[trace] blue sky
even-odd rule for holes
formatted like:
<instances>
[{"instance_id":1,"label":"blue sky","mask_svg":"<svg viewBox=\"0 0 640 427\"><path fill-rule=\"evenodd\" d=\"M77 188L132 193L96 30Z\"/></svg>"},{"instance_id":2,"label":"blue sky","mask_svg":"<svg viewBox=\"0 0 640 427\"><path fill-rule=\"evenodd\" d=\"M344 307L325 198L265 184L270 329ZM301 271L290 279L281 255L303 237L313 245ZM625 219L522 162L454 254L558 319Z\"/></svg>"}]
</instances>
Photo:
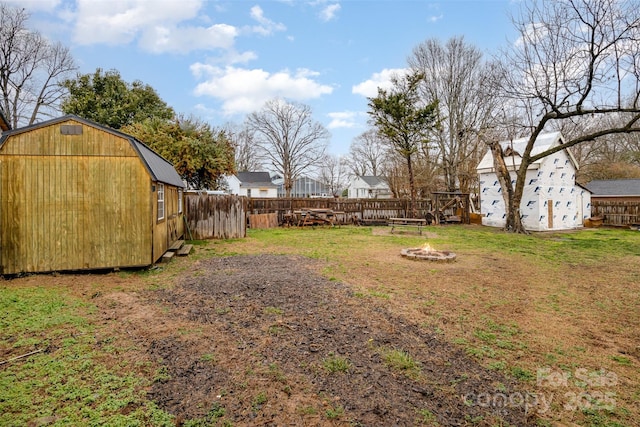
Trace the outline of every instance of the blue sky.
<instances>
[{"instance_id":1,"label":"blue sky","mask_svg":"<svg viewBox=\"0 0 640 427\"><path fill-rule=\"evenodd\" d=\"M228 122L242 122L246 114L259 109L268 98L279 97L310 105L316 119L329 129L331 136L329 151L334 154L346 154L353 139L367 129L367 96L375 96L377 87L388 83L390 71L404 68L413 48L426 39L437 38L443 41L460 35L490 56L516 38L509 15L518 4L513 0L443 0L439 1L347 0L282 1L128 0L8 0L12 4L26 8L31 14L29 25L55 41L60 41L70 47L82 73L92 73L97 68L118 70L126 81L140 80L156 89L161 98L180 113L193 114L218 127Z\"/></svg>"}]
</instances>

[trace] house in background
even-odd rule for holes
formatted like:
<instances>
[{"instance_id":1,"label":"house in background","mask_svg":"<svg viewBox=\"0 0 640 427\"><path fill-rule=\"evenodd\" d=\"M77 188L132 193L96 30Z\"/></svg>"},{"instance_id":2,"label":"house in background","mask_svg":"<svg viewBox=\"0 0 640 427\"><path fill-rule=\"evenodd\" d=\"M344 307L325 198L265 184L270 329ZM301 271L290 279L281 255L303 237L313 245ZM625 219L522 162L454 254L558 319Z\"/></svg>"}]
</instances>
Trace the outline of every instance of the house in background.
<instances>
[{"instance_id":1,"label":"house in background","mask_svg":"<svg viewBox=\"0 0 640 427\"><path fill-rule=\"evenodd\" d=\"M631 226L637 229L640 222L640 179L614 179L610 180L593 180L584 186L591 191L592 207L591 212L593 216L592 221L592 225L597 225L601 220L604 225L619 226Z\"/></svg>"},{"instance_id":2,"label":"house in background","mask_svg":"<svg viewBox=\"0 0 640 427\"><path fill-rule=\"evenodd\" d=\"M571 229L583 226L584 220L591 216L591 196L588 190L576 184L575 179L578 166L576 160L568 150L564 149L531 164L528 169L520 208L524 227L528 230L537 231ZM494 169L492 152L489 150L482 159L477 168L480 184L480 202L483 226L503 227L506 223L506 214L501 187ZM512 141L501 142L503 149L510 156L505 156L505 162L511 173L512 181L515 186L515 172L522 162L520 154L524 151L528 138L523 138ZM534 155L564 142L562 135L558 132L539 134L531 154Z\"/></svg>"},{"instance_id":3,"label":"house in background","mask_svg":"<svg viewBox=\"0 0 640 427\"><path fill-rule=\"evenodd\" d=\"M0 133L11 129L11 127L6 119L2 113L2 111L0 111Z\"/></svg>"},{"instance_id":4,"label":"house in background","mask_svg":"<svg viewBox=\"0 0 640 427\"><path fill-rule=\"evenodd\" d=\"M330 187L322 182L309 177L301 177L294 180L291 192L291 198L305 198L309 197L314 198L324 198L333 197ZM274 181L278 186L278 197L285 197L284 180L278 176Z\"/></svg>"},{"instance_id":5,"label":"house in background","mask_svg":"<svg viewBox=\"0 0 640 427\"><path fill-rule=\"evenodd\" d=\"M234 175L227 176L226 179L231 194L257 198L277 198L277 185L272 182L269 172L239 172Z\"/></svg>"},{"instance_id":6,"label":"house in background","mask_svg":"<svg viewBox=\"0 0 640 427\"><path fill-rule=\"evenodd\" d=\"M592 193L591 198L593 202L600 201L609 201L632 202L640 203L640 179L614 179L610 180L593 180L584 186Z\"/></svg>"},{"instance_id":7,"label":"house in background","mask_svg":"<svg viewBox=\"0 0 640 427\"><path fill-rule=\"evenodd\" d=\"M392 193L386 181L382 177L372 176L359 176L355 175L352 179L348 188L348 198L378 198L385 199L392 198Z\"/></svg>"},{"instance_id":8,"label":"house in background","mask_svg":"<svg viewBox=\"0 0 640 427\"><path fill-rule=\"evenodd\" d=\"M155 263L177 239L183 236L184 226L182 196L184 184L172 165L144 144L131 136L76 116L70 115L33 125L4 132L0 140L0 274L146 266Z\"/></svg>"}]
</instances>

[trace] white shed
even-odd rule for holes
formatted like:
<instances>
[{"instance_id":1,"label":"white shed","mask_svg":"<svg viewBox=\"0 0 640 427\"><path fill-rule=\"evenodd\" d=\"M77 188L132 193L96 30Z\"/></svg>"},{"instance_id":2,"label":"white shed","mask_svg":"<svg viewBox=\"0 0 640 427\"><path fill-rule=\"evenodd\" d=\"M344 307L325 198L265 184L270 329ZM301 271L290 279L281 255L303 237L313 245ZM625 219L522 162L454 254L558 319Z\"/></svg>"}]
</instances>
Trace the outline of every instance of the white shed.
<instances>
[{"instance_id":1,"label":"white shed","mask_svg":"<svg viewBox=\"0 0 640 427\"><path fill-rule=\"evenodd\" d=\"M560 230L582 227L585 219L591 217L591 206L590 193L587 189L576 184L575 180L578 164L569 150L565 149L532 163L527 171L521 206L522 221L525 229L533 231ZM498 227L504 227L506 223L506 212L501 187L494 169L492 153L489 149L477 167L480 186L480 203L483 225ZM515 172L521 164L521 155L527 145L528 137L515 140L501 142L502 147L509 156L505 156L505 162L511 173L512 182L515 186ZM564 140L560 132L539 134L532 151L533 156L559 144L563 144Z\"/></svg>"}]
</instances>

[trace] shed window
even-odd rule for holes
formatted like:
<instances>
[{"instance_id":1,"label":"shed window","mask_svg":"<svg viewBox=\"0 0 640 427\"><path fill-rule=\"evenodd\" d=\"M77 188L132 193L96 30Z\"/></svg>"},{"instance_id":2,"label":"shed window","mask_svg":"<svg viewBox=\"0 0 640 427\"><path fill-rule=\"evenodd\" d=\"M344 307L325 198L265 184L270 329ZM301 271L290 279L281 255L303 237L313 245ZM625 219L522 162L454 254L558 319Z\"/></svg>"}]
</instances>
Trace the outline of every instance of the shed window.
<instances>
[{"instance_id":1,"label":"shed window","mask_svg":"<svg viewBox=\"0 0 640 427\"><path fill-rule=\"evenodd\" d=\"M158 220L164 219L165 215L165 201L164 184L159 183L157 189L158 211Z\"/></svg>"},{"instance_id":2,"label":"shed window","mask_svg":"<svg viewBox=\"0 0 640 427\"><path fill-rule=\"evenodd\" d=\"M81 135L83 130L82 125L61 125L60 128L60 133L63 135Z\"/></svg>"},{"instance_id":3,"label":"shed window","mask_svg":"<svg viewBox=\"0 0 640 427\"><path fill-rule=\"evenodd\" d=\"M180 189L178 191L178 213L181 214L183 210L183 191L184 190Z\"/></svg>"}]
</instances>

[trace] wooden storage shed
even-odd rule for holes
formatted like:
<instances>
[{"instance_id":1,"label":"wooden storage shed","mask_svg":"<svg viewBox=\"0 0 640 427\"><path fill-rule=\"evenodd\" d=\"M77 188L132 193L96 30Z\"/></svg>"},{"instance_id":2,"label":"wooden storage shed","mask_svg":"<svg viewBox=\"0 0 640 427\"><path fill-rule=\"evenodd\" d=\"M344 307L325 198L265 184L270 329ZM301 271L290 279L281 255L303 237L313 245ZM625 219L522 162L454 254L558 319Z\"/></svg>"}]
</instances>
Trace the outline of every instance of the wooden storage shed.
<instances>
[{"instance_id":1,"label":"wooden storage shed","mask_svg":"<svg viewBox=\"0 0 640 427\"><path fill-rule=\"evenodd\" d=\"M4 132L0 140L0 274L4 274L146 266L155 263L174 242L184 235L184 226L182 196L184 184L170 163L134 137L73 115L69 115L34 125Z\"/></svg>"}]
</instances>

